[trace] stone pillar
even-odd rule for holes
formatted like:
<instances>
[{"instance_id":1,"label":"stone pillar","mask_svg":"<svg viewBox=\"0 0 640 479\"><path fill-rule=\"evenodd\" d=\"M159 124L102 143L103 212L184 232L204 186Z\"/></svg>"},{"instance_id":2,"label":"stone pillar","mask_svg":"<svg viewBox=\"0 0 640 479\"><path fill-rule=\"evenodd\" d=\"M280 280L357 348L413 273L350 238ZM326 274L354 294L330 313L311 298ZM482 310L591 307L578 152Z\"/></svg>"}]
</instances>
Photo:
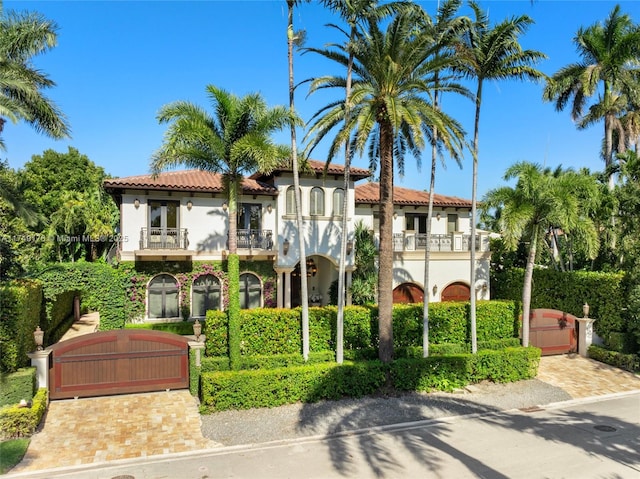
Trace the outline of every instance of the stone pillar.
<instances>
[{"instance_id":1,"label":"stone pillar","mask_svg":"<svg viewBox=\"0 0 640 479\"><path fill-rule=\"evenodd\" d=\"M205 348L205 336L201 334L201 342L197 341L188 341L189 348L195 351L195 367L201 367L201 361L202 353Z\"/></svg>"},{"instance_id":2,"label":"stone pillar","mask_svg":"<svg viewBox=\"0 0 640 479\"><path fill-rule=\"evenodd\" d=\"M27 354L31 361L31 365L36 368L36 372L37 388L48 388L48 381L49 359L51 352L52 351L48 349L43 349L45 350L36 351Z\"/></svg>"},{"instance_id":3,"label":"stone pillar","mask_svg":"<svg viewBox=\"0 0 640 479\"><path fill-rule=\"evenodd\" d=\"M277 279L276 285L277 291L277 307L279 308L283 308L283 289L282 272L277 270L276 269Z\"/></svg>"},{"instance_id":4,"label":"stone pillar","mask_svg":"<svg viewBox=\"0 0 640 479\"><path fill-rule=\"evenodd\" d=\"M586 318L576 318L579 324L578 345L578 351L580 355L584 357L588 357L588 347L592 344L593 340L593 324L595 320L592 318L584 317Z\"/></svg>"}]
</instances>

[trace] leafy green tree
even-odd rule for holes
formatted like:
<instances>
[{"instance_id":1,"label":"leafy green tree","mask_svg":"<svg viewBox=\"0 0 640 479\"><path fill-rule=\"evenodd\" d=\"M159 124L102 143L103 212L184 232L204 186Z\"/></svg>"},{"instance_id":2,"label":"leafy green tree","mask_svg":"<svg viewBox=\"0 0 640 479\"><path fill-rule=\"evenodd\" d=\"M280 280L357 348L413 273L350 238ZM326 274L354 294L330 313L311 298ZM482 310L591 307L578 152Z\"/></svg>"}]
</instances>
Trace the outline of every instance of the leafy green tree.
<instances>
[{"instance_id":1,"label":"leafy green tree","mask_svg":"<svg viewBox=\"0 0 640 479\"><path fill-rule=\"evenodd\" d=\"M206 89L212 104L214 117L192 102L180 101L163 106L158 115L158 122L169 125L162 145L152 158L151 167L153 173L157 174L166 169L180 165L221 174L228 201L228 222L229 268L237 272L237 211L243 176L258 171L268 173L288 160L292 151L287 146L275 144L270 137L274 132L299 123L299 119L286 107L280 106L269 108L260 94L249 94L241 98L209 84ZM234 279L229 285L230 331L237 331L239 304L239 281ZM239 338L235 335L230 340L230 359L233 368L239 368Z\"/></svg>"},{"instance_id":2,"label":"leafy green tree","mask_svg":"<svg viewBox=\"0 0 640 479\"><path fill-rule=\"evenodd\" d=\"M507 169L504 176L504 181L517 180L514 187L506 186L491 190L482 199L484 214L496 208L501 212L497 224L506 246L514 252L521 241L526 243L528 248L522 297L523 307L522 344L527 347L529 343L529 324L533 270L539 254L540 246L547 231L551 228L561 228L565 233L579 237L584 241L589 257L595 257L598 249L598 238L596 228L588 213L583 207L583 200L589 197L595 186L593 177L569 171L543 169L540 165L521 161Z\"/></svg>"},{"instance_id":3,"label":"leafy green tree","mask_svg":"<svg viewBox=\"0 0 640 479\"><path fill-rule=\"evenodd\" d=\"M640 60L640 28L633 23L629 15L622 13L620 6L616 5L603 24L599 22L588 27L579 29L574 39L581 61L563 67L548 80L543 95L544 101L554 101L556 110L561 111L571 102L571 117L579 129L583 129L603 120L605 144L604 153L605 167L610 167L613 162L613 146L614 130L624 139L624 130L618 117L624 113L629 104L628 92L637 97L637 65ZM597 100L585 111L588 99L597 95ZM610 177L609 187L613 190L613 177Z\"/></svg>"},{"instance_id":4,"label":"leafy green tree","mask_svg":"<svg viewBox=\"0 0 640 479\"><path fill-rule=\"evenodd\" d=\"M471 0L469 4L474 14L474 19L463 34L463 44L458 49L457 53L459 61L457 67L462 74L476 81L474 132L472 151L473 162L472 187L471 235L470 248L471 259L470 276L471 295L470 302L472 353L477 351L475 282L476 284L476 237L477 185L479 150L479 130L483 88L485 81L514 79L523 80L527 79L536 80L545 76L532 65L547 57L542 53L532 50L523 50L518 39L534 21L525 15L510 18L492 26L488 15L477 2Z\"/></svg>"},{"instance_id":5,"label":"leafy green tree","mask_svg":"<svg viewBox=\"0 0 640 479\"><path fill-rule=\"evenodd\" d=\"M45 74L34 67L31 59L52 49L57 43L57 24L36 13L27 13L5 12L0 1L0 134L7 119L15 123L23 121L29 124L37 131L53 138L61 138L69 136L69 127L64 115L55 104L43 94L43 90L54 87L55 83ZM5 149L4 141L0 138L0 148Z\"/></svg>"},{"instance_id":6,"label":"leafy green tree","mask_svg":"<svg viewBox=\"0 0 640 479\"><path fill-rule=\"evenodd\" d=\"M425 95L432 86L426 75L429 67L425 64L432 52L430 39L423 35L415 35L416 18L414 12L402 12L393 18L384 32L376 21L368 20L366 31L359 31L352 50L354 55L352 92L348 100L350 107L347 114L344 100L332 102L315 113L308 133L311 149L335 128L339 127L330 146L330 158L347 142L355 153L362 154L367 146L371 163L380 163L380 239L378 284L380 360L390 362L393 355L392 309L393 262L392 239L394 162L402 172L405 152L409 151L418 159L425 145L424 130L436 126L440 132L448 132L442 136L445 147L453 149L462 132L457 122L433 107ZM312 79L311 92L326 88L345 90L347 78L339 76L327 76ZM348 68L350 56L342 50L327 49L314 51Z\"/></svg>"}]
</instances>

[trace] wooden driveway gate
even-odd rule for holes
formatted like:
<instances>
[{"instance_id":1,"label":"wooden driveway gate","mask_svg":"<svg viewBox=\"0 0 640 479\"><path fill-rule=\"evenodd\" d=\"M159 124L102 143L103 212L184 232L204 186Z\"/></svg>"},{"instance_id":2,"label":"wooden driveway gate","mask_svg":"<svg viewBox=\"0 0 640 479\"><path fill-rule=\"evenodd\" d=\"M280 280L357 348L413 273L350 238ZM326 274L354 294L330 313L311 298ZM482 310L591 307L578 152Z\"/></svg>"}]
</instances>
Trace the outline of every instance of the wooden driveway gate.
<instances>
[{"instance_id":1,"label":"wooden driveway gate","mask_svg":"<svg viewBox=\"0 0 640 479\"><path fill-rule=\"evenodd\" d=\"M569 353L577 351L576 317L563 311L548 309L533 309L530 315L530 344L539 348L542 350L542 355L552 355Z\"/></svg>"},{"instance_id":2,"label":"wooden driveway gate","mask_svg":"<svg viewBox=\"0 0 640 479\"><path fill-rule=\"evenodd\" d=\"M58 343L51 347L49 376L50 398L54 399L147 392L169 389L183 389L189 387L188 339L178 335L159 331L127 329L92 333Z\"/></svg>"}]
</instances>

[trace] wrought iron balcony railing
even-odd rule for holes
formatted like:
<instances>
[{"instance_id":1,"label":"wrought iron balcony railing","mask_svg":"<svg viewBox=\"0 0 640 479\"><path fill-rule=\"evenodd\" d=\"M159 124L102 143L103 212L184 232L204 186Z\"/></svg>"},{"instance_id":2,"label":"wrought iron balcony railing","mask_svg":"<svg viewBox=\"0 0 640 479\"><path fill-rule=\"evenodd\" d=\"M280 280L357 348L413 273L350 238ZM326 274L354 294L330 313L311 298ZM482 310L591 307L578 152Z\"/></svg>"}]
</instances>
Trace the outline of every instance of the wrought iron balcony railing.
<instances>
[{"instance_id":1,"label":"wrought iron balcony railing","mask_svg":"<svg viewBox=\"0 0 640 479\"><path fill-rule=\"evenodd\" d=\"M161 228L151 227L153 228L142 227L140 234L140 250L153 249L173 250L186 249L189 247L188 232L187 228Z\"/></svg>"},{"instance_id":2,"label":"wrought iron balcony railing","mask_svg":"<svg viewBox=\"0 0 640 479\"><path fill-rule=\"evenodd\" d=\"M237 231L237 247L240 249L253 249L272 250L274 245L273 236L273 232L269 230L242 229Z\"/></svg>"}]
</instances>

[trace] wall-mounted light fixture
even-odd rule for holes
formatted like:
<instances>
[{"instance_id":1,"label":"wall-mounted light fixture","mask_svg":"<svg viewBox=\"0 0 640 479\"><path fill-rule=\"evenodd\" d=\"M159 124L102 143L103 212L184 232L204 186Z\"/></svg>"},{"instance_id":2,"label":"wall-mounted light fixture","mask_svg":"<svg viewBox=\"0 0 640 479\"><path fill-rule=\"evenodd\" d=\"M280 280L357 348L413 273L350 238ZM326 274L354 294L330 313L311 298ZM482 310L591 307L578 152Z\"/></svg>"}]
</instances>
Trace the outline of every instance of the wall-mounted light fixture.
<instances>
[{"instance_id":1,"label":"wall-mounted light fixture","mask_svg":"<svg viewBox=\"0 0 640 479\"><path fill-rule=\"evenodd\" d=\"M439 213L437 213L436 217L437 221L440 221L441 219L441 214Z\"/></svg>"},{"instance_id":2,"label":"wall-mounted light fixture","mask_svg":"<svg viewBox=\"0 0 640 479\"><path fill-rule=\"evenodd\" d=\"M223 211L226 212L228 209L228 205L225 201L222 206Z\"/></svg>"},{"instance_id":3,"label":"wall-mounted light fixture","mask_svg":"<svg viewBox=\"0 0 640 479\"><path fill-rule=\"evenodd\" d=\"M398 216L397 212L394 212L393 215L394 220L397 219Z\"/></svg>"},{"instance_id":4,"label":"wall-mounted light fixture","mask_svg":"<svg viewBox=\"0 0 640 479\"><path fill-rule=\"evenodd\" d=\"M434 285L432 289L433 296L435 296L436 295L438 290L438 286L436 285Z\"/></svg>"},{"instance_id":5,"label":"wall-mounted light fixture","mask_svg":"<svg viewBox=\"0 0 640 479\"><path fill-rule=\"evenodd\" d=\"M140 206L140 201L137 197L135 200L134 198L134 203L133 203L135 208L138 209Z\"/></svg>"},{"instance_id":6,"label":"wall-mounted light fixture","mask_svg":"<svg viewBox=\"0 0 640 479\"><path fill-rule=\"evenodd\" d=\"M272 212L273 208L272 204L268 204L266 208L268 213L270 214Z\"/></svg>"},{"instance_id":7,"label":"wall-mounted light fixture","mask_svg":"<svg viewBox=\"0 0 640 479\"><path fill-rule=\"evenodd\" d=\"M488 289L488 285L486 281L484 282L483 282L482 286L481 290L482 288L483 293L487 293L486 292Z\"/></svg>"},{"instance_id":8,"label":"wall-mounted light fixture","mask_svg":"<svg viewBox=\"0 0 640 479\"><path fill-rule=\"evenodd\" d=\"M347 256L352 254L353 248L354 245L352 240L349 240L346 245L346 252Z\"/></svg>"},{"instance_id":9,"label":"wall-mounted light fixture","mask_svg":"<svg viewBox=\"0 0 640 479\"><path fill-rule=\"evenodd\" d=\"M188 210L190 211L192 209L193 205L192 201L190 200L188 200L186 204Z\"/></svg>"},{"instance_id":10,"label":"wall-mounted light fixture","mask_svg":"<svg viewBox=\"0 0 640 479\"><path fill-rule=\"evenodd\" d=\"M289 251L290 244L288 239L285 239L283 242L283 255L287 255Z\"/></svg>"},{"instance_id":11,"label":"wall-mounted light fixture","mask_svg":"<svg viewBox=\"0 0 640 479\"><path fill-rule=\"evenodd\" d=\"M43 349L43 343L44 333L41 329L39 325L37 327L33 334L34 335L34 339L36 346L36 350L38 351L42 351Z\"/></svg>"}]
</instances>

